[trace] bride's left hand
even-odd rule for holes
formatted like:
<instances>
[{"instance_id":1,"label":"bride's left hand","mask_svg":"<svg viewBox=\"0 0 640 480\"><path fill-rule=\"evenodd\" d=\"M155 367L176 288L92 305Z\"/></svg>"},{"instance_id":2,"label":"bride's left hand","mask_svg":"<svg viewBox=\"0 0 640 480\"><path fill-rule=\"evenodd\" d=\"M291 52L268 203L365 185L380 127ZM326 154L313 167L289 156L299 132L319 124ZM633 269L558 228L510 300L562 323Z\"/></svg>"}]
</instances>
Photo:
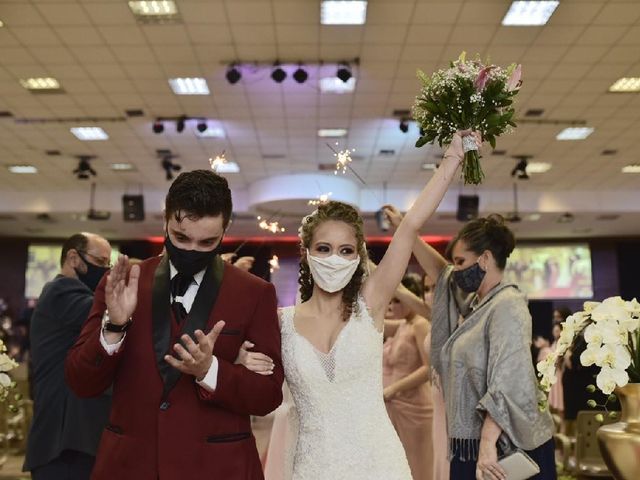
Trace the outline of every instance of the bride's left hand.
<instances>
[{"instance_id":1,"label":"bride's left hand","mask_svg":"<svg viewBox=\"0 0 640 480\"><path fill-rule=\"evenodd\" d=\"M238 355L234 363L243 365L244 367L253 372L262 375L269 375L273 374L274 364L272 359L266 355L258 352L248 351L256 345L248 341L245 341L240 348Z\"/></svg>"}]
</instances>

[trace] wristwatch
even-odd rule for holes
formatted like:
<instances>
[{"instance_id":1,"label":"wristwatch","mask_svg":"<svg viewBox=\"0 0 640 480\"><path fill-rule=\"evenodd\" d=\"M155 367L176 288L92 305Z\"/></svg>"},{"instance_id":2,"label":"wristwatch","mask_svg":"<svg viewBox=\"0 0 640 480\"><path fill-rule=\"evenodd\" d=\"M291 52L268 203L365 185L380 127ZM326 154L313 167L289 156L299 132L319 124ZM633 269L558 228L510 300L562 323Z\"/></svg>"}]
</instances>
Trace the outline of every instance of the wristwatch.
<instances>
[{"instance_id":1,"label":"wristwatch","mask_svg":"<svg viewBox=\"0 0 640 480\"><path fill-rule=\"evenodd\" d=\"M102 326L103 330L111 332L122 333L126 332L129 328L132 325L133 321L131 317L123 324L115 324L110 322L108 310L105 310L102 321Z\"/></svg>"}]
</instances>

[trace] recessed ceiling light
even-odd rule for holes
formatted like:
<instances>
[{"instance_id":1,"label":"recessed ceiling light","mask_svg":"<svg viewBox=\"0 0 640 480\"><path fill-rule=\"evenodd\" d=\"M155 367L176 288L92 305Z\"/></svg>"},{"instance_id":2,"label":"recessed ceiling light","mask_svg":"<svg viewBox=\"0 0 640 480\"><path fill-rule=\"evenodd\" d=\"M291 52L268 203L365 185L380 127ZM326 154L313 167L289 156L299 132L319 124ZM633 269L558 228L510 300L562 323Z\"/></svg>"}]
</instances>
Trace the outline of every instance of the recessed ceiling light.
<instances>
[{"instance_id":1,"label":"recessed ceiling light","mask_svg":"<svg viewBox=\"0 0 640 480\"><path fill-rule=\"evenodd\" d=\"M640 164L631 164L622 168L622 173L640 173Z\"/></svg>"},{"instance_id":2,"label":"recessed ceiling light","mask_svg":"<svg viewBox=\"0 0 640 480\"><path fill-rule=\"evenodd\" d=\"M361 25L365 23L366 19L367 1L351 0L324 0L321 4L321 24L326 25Z\"/></svg>"},{"instance_id":3,"label":"recessed ceiling light","mask_svg":"<svg viewBox=\"0 0 640 480\"><path fill-rule=\"evenodd\" d=\"M174 1L170 0L152 0L150 1L135 1L129 2L129 7L135 16L140 17L157 17L166 16L171 17L178 14L178 7Z\"/></svg>"},{"instance_id":4,"label":"recessed ceiling light","mask_svg":"<svg viewBox=\"0 0 640 480\"><path fill-rule=\"evenodd\" d=\"M168 80L173 91L177 95L209 95L210 92L206 80L203 78L196 77L192 78L175 78Z\"/></svg>"},{"instance_id":5,"label":"recessed ceiling light","mask_svg":"<svg viewBox=\"0 0 640 480\"><path fill-rule=\"evenodd\" d=\"M26 89L32 91L49 91L60 90L61 88L60 84L57 79L50 77L35 77L33 78L21 79L20 84Z\"/></svg>"},{"instance_id":6,"label":"recessed ceiling light","mask_svg":"<svg viewBox=\"0 0 640 480\"><path fill-rule=\"evenodd\" d=\"M640 77L624 77L619 79L609 88L609 92L640 92Z\"/></svg>"},{"instance_id":7,"label":"recessed ceiling light","mask_svg":"<svg viewBox=\"0 0 640 480\"><path fill-rule=\"evenodd\" d=\"M223 129L218 127L209 127L201 133L196 128L195 135L200 138L225 138L225 133Z\"/></svg>"},{"instance_id":8,"label":"recessed ceiling light","mask_svg":"<svg viewBox=\"0 0 640 480\"><path fill-rule=\"evenodd\" d=\"M437 164L433 163L426 163L426 162L421 165L421 169L425 171L434 171L438 168Z\"/></svg>"},{"instance_id":9,"label":"recessed ceiling light","mask_svg":"<svg viewBox=\"0 0 640 480\"><path fill-rule=\"evenodd\" d=\"M588 127L572 127L562 130L556 137L557 140L577 140L586 139L594 130L594 128Z\"/></svg>"},{"instance_id":10,"label":"recessed ceiling light","mask_svg":"<svg viewBox=\"0 0 640 480\"><path fill-rule=\"evenodd\" d=\"M135 167L130 163L112 163L110 166L111 169L117 171L131 171L135 169Z\"/></svg>"},{"instance_id":11,"label":"recessed ceiling light","mask_svg":"<svg viewBox=\"0 0 640 480\"><path fill-rule=\"evenodd\" d=\"M342 129L339 128L335 129L319 129L318 132L318 136L321 137L337 138L346 136L347 134L347 129Z\"/></svg>"},{"instance_id":12,"label":"recessed ceiling light","mask_svg":"<svg viewBox=\"0 0 640 480\"><path fill-rule=\"evenodd\" d=\"M29 165L11 165L7 167L8 169L11 173L22 174L34 174L38 172L37 168L35 166Z\"/></svg>"},{"instance_id":13,"label":"recessed ceiling light","mask_svg":"<svg viewBox=\"0 0 640 480\"><path fill-rule=\"evenodd\" d=\"M526 173L533 174L544 173L550 170L552 166L551 163L543 162L527 162Z\"/></svg>"},{"instance_id":14,"label":"recessed ceiling light","mask_svg":"<svg viewBox=\"0 0 640 480\"><path fill-rule=\"evenodd\" d=\"M502 25L509 26L534 26L545 25L559 4L558 0L548 1L513 1L507 13L502 21Z\"/></svg>"},{"instance_id":15,"label":"recessed ceiling light","mask_svg":"<svg viewBox=\"0 0 640 480\"><path fill-rule=\"evenodd\" d=\"M98 141L107 140L109 137L107 133L103 129L99 127L74 127L69 130L80 140L85 141Z\"/></svg>"},{"instance_id":16,"label":"recessed ceiling light","mask_svg":"<svg viewBox=\"0 0 640 480\"><path fill-rule=\"evenodd\" d=\"M239 173L240 171L239 165L235 162L231 161L227 161L227 162L219 164L216 169L217 173Z\"/></svg>"},{"instance_id":17,"label":"recessed ceiling light","mask_svg":"<svg viewBox=\"0 0 640 480\"><path fill-rule=\"evenodd\" d=\"M319 80L319 88L322 93L333 93L340 94L349 93L354 91L356 85L356 81L355 77L351 77L346 83L334 76L329 77L324 77Z\"/></svg>"}]
</instances>

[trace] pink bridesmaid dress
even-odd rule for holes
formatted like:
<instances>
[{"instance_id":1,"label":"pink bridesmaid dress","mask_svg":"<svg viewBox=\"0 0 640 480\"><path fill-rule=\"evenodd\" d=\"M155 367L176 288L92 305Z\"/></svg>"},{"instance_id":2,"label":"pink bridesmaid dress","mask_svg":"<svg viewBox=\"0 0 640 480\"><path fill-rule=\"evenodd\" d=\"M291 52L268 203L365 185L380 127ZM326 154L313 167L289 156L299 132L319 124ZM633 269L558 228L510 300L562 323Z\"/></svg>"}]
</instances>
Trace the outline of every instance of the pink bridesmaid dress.
<instances>
[{"instance_id":1,"label":"pink bridesmaid dress","mask_svg":"<svg viewBox=\"0 0 640 480\"><path fill-rule=\"evenodd\" d=\"M432 429L433 439L433 480L449 480L450 466L448 459L448 437L446 421L446 409L443 394L439 386L439 381L434 381L431 390L432 395L433 415ZM429 333L426 338L424 344L424 349L430 357L430 347L431 337Z\"/></svg>"},{"instance_id":2,"label":"pink bridesmaid dress","mask_svg":"<svg viewBox=\"0 0 640 480\"><path fill-rule=\"evenodd\" d=\"M431 387L429 383L423 383L417 387L401 392L385 402L389 416L399 436L405 451L414 480L430 480L437 479L433 475L432 418L433 414L431 394ZM414 333L411 324L403 323L392 337L385 342L383 354L383 385L386 387L409 375L424 365Z\"/></svg>"}]
</instances>

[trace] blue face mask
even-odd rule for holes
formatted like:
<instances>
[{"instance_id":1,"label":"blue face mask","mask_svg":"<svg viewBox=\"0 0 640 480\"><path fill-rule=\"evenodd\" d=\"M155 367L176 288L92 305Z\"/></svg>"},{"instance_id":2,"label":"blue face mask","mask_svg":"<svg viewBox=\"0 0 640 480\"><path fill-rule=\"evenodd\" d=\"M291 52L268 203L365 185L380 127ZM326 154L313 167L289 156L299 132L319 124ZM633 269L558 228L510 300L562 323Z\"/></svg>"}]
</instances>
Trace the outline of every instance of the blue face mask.
<instances>
[{"instance_id":1,"label":"blue face mask","mask_svg":"<svg viewBox=\"0 0 640 480\"><path fill-rule=\"evenodd\" d=\"M487 272L482 269L477 262L473 265L463 270L457 270L453 272L453 279L460 289L468 293L476 292L479 288Z\"/></svg>"}]
</instances>

